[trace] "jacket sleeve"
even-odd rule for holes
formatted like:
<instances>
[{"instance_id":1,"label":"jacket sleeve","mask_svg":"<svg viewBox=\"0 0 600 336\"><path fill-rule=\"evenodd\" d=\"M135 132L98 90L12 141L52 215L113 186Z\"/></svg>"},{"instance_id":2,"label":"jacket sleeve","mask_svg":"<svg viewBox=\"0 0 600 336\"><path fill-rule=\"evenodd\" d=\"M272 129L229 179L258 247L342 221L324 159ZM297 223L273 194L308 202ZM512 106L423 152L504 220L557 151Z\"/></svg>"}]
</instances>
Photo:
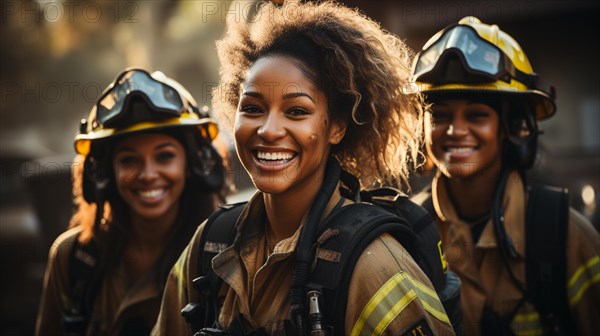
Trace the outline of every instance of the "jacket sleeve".
<instances>
[{"instance_id":1,"label":"jacket sleeve","mask_svg":"<svg viewBox=\"0 0 600 336\"><path fill-rule=\"evenodd\" d=\"M181 314L181 310L190 302L198 302L198 292L191 287L192 281L197 275L197 265L199 254L199 242L204 224L201 224L189 244L183 251L180 257L171 270L166 283L164 291L159 314L155 325L152 331L151 335L192 335L191 331L186 321Z\"/></svg>"},{"instance_id":2,"label":"jacket sleeve","mask_svg":"<svg viewBox=\"0 0 600 336\"><path fill-rule=\"evenodd\" d=\"M36 335L55 335L60 334L63 312L70 303L69 276L69 258L75 239L77 239L77 234L80 230L77 228L68 231L64 233L55 240L50 249L45 273L43 289L36 324Z\"/></svg>"},{"instance_id":3,"label":"jacket sleeve","mask_svg":"<svg viewBox=\"0 0 600 336\"><path fill-rule=\"evenodd\" d=\"M443 307L431 283L410 255L395 238L386 233L374 240L365 250L359 259L353 272L349 288L345 327L347 335L362 335L366 334L389 335L455 335Z\"/></svg>"},{"instance_id":4,"label":"jacket sleeve","mask_svg":"<svg viewBox=\"0 0 600 336\"><path fill-rule=\"evenodd\" d=\"M581 335L589 335L596 334L600 328L600 286L600 234L596 231L588 220L580 214L571 209L567 245L567 290L569 302L571 308L573 320Z\"/></svg>"}]
</instances>

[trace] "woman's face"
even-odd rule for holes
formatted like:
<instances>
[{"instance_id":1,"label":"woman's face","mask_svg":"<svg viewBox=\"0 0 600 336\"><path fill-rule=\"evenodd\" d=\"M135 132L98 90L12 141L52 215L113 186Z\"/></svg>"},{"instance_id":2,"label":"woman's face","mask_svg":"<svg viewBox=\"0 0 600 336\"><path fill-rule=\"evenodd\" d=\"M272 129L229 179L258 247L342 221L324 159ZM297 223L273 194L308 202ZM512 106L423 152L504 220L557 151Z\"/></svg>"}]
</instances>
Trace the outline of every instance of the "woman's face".
<instances>
[{"instance_id":1,"label":"woman's face","mask_svg":"<svg viewBox=\"0 0 600 336\"><path fill-rule=\"evenodd\" d=\"M340 122L332 122L329 116L326 96L303 72L300 67L300 62L293 58L275 55L259 58L249 70L240 97L234 128L235 142L238 156L258 189L268 194L280 194L295 190L302 192L307 186L320 187L331 145L339 143L343 137L345 129Z\"/></svg>"},{"instance_id":2,"label":"woman's face","mask_svg":"<svg viewBox=\"0 0 600 336\"><path fill-rule=\"evenodd\" d=\"M433 122L432 128L427 131L427 151L432 155L437 166L448 178L466 178L485 173L491 167L499 168L501 164L501 147L500 124L498 113L487 104L465 100L451 100L433 104L430 116L433 120L426 120L427 125Z\"/></svg>"},{"instance_id":3,"label":"woman's face","mask_svg":"<svg viewBox=\"0 0 600 336\"><path fill-rule=\"evenodd\" d=\"M155 220L163 218L174 218L178 211L179 199L184 188L186 175L186 156L184 147L173 137L165 134L152 133L148 134L131 135L125 138L116 145L113 156L113 167L116 180L117 190L129 207L131 215L144 220Z\"/></svg>"}]
</instances>

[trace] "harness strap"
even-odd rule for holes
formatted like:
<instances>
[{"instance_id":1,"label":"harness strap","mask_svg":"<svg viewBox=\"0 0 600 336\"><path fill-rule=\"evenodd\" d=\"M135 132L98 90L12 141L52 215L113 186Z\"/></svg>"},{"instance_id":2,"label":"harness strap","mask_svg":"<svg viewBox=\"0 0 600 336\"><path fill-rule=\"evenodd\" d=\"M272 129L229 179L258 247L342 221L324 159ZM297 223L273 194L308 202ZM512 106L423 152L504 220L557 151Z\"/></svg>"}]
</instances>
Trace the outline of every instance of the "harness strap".
<instances>
[{"instance_id":1,"label":"harness strap","mask_svg":"<svg viewBox=\"0 0 600 336\"><path fill-rule=\"evenodd\" d=\"M530 190L527 210L526 233L526 264L527 296L534 305L539 314L546 333L554 335L576 334L577 331L570 315L566 280L567 264L566 250L569 212L568 194L567 190L543 185L535 185Z\"/></svg>"},{"instance_id":2,"label":"harness strap","mask_svg":"<svg viewBox=\"0 0 600 336\"><path fill-rule=\"evenodd\" d=\"M202 303L191 302L182 309L182 315L190 325L192 330L196 332L205 327L211 327L217 329L221 329L218 323L219 306L217 294L221 286L222 281L215 273L212 268L212 259L229 246L233 244L234 238L236 238L235 229L238 219L247 202L242 202L237 204L227 205L222 205L220 209L211 215L207 220L203 229L198 246L201 250L197 262L197 267L198 277L193 280L193 287L201 293L202 299Z\"/></svg>"},{"instance_id":3,"label":"harness strap","mask_svg":"<svg viewBox=\"0 0 600 336\"><path fill-rule=\"evenodd\" d=\"M71 293L71 305L63 314L62 329L65 334L85 334L88 327L93 309L93 304L100 288L102 276L99 264L100 262L99 257L100 253L99 248L93 239L88 244L82 245L79 241L79 233L75 238L74 243L69 256L69 277Z\"/></svg>"},{"instance_id":4,"label":"harness strap","mask_svg":"<svg viewBox=\"0 0 600 336\"><path fill-rule=\"evenodd\" d=\"M406 223L404 219L393 215L385 210L373 205L364 203L353 203L340 208L330 214L322 225L317 242L317 255L314 265L314 269L310 275L308 288L319 291L323 294L324 310L324 319L331 333L335 335L345 334L344 329L346 307L348 300L348 293L351 276L358 259L366 247L375 239L385 232L392 234L408 251L412 256L418 248L415 244L414 234ZM330 237L326 241L323 237Z\"/></svg>"}]
</instances>

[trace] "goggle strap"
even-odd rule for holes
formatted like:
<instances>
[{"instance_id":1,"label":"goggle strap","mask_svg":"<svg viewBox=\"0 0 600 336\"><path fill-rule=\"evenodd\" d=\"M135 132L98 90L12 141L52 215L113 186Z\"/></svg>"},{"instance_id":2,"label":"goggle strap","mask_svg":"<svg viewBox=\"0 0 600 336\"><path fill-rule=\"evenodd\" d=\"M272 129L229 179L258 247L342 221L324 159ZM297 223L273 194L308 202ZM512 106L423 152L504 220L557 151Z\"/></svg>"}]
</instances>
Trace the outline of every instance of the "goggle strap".
<instances>
[{"instance_id":1,"label":"goggle strap","mask_svg":"<svg viewBox=\"0 0 600 336\"><path fill-rule=\"evenodd\" d=\"M539 77L536 73L528 74L525 73L515 67L515 74L514 78L519 82L524 84L529 90L535 89L538 87L538 83Z\"/></svg>"}]
</instances>

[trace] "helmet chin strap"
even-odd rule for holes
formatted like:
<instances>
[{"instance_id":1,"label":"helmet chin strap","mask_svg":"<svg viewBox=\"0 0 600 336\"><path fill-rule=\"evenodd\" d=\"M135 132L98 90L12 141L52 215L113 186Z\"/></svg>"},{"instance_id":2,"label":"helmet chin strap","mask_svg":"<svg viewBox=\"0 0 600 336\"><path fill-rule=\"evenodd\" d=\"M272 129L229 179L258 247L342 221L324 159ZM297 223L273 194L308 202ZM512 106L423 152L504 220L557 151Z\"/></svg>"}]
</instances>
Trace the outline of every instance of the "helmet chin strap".
<instances>
[{"instance_id":1,"label":"helmet chin strap","mask_svg":"<svg viewBox=\"0 0 600 336\"><path fill-rule=\"evenodd\" d=\"M212 145L209 140L202 140L200 145L198 142L194 134L188 130L184 130L184 136L187 143L188 151L188 155L191 162L191 169L193 174L200 178L201 183L201 187L210 192L219 192L223 186L224 178L224 172L223 163L221 157Z\"/></svg>"},{"instance_id":2,"label":"helmet chin strap","mask_svg":"<svg viewBox=\"0 0 600 336\"><path fill-rule=\"evenodd\" d=\"M94 235L98 234L101 226L104 215L104 207L107 190L108 190L109 180L107 177L102 179L98 179L95 183L95 188L94 192L95 196L95 202L97 206L94 224Z\"/></svg>"},{"instance_id":3,"label":"helmet chin strap","mask_svg":"<svg viewBox=\"0 0 600 336\"><path fill-rule=\"evenodd\" d=\"M534 114L527 111L523 111L519 114L511 113L511 105L508 99L503 99L501 103L502 113L502 126L507 138L507 154L504 159L508 165L517 169L520 171L524 171L532 167L535 162L537 147L537 140L539 132Z\"/></svg>"}]
</instances>

